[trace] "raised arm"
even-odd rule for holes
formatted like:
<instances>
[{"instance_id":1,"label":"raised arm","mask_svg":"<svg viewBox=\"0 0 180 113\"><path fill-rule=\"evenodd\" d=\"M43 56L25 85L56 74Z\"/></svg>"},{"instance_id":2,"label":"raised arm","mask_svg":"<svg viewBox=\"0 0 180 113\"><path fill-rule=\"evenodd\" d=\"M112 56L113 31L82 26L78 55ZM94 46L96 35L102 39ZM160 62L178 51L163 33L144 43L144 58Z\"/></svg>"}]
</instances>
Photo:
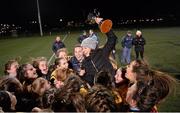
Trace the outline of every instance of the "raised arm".
<instances>
[{"instance_id":1,"label":"raised arm","mask_svg":"<svg viewBox=\"0 0 180 113\"><path fill-rule=\"evenodd\" d=\"M107 42L106 43L103 48L104 55L108 57L109 57L110 54L113 49L113 47L114 49L116 44L117 38L117 37L112 30L112 28L110 31L106 33L106 34L108 38ZM104 18L97 18L99 17L95 18L95 20L98 25L101 24L101 23L103 19Z\"/></svg>"}]
</instances>

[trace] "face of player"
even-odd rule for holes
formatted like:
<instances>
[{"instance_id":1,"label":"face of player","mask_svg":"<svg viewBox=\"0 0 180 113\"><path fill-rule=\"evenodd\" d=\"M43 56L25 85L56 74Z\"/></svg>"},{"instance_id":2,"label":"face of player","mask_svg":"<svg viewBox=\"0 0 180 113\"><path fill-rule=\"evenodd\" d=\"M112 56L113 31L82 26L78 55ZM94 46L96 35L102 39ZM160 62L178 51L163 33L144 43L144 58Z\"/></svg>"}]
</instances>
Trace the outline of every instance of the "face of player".
<instances>
[{"instance_id":1,"label":"face of player","mask_svg":"<svg viewBox=\"0 0 180 113\"><path fill-rule=\"evenodd\" d=\"M59 53L58 58L65 58L66 60L67 56L67 53L63 51Z\"/></svg>"},{"instance_id":2,"label":"face of player","mask_svg":"<svg viewBox=\"0 0 180 113\"><path fill-rule=\"evenodd\" d=\"M19 64L17 62L13 62L15 63L12 63L9 70L6 71L10 74L8 75L11 75L16 76L17 74L17 69L19 68Z\"/></svg>"},{"instance_id":3,"label":"face of player","mask_svg":"<svg viewBox=\"0 0 180 113\"><path fill-rule=\"evenodd\" d=\"M60 68L63 69L68 69L68 61L65 59L61 59L60 64Z\"/></svg>"},{"instance_id":4,"label":"face of player","mask_svg":"<svg viewBox=\"0 0 180 113\"><path fill-rule=\"evenodd\" d=\"M132 62L128 65L127 66L125 77L131 81L131 82L135 82L136 80L136 74L137 73L133 72L133 66L135 65L135 61Z\"/></svg>"},{"instance_id":5,"label":"face of player","mask_svg":"<svg viewBox=\"0 0 180 113\"><path fill-rule=\"evenodd\" d=\"M43 74L47 74L48 72L48 70L47 61L40 61L39 64L39 68Z\"/></svg>"},{"instance_id":6,"label":"face of player","mask_svg":"<svg viewBox=\"0 0 180 113\"><path fill-rule=\"evenodd\" d=\"M26 72L25 76L28 78L37 78L37 76L36 69L30 64L29 63L26 67Z\"/></svg>"},{"instance_id":7,"label":"face of player","mask_svg":"<svg viewBox=\"0 0 180 113\"><path fill-rule=\"evenodd\" d=\"M83 54L87 57L90 55L91 49L86 47L83 47Z\"/></svg>"},{"instance_id":8,"label":"face of player","mask_svg":"<svg viewBox=\"0 0 180 113\"><path fill-rule=\"evenodd\" d=\"M81 61L83 58L83 51L82 47L75 47L74 50L74 54L78 61Z\"/></svg>"},{"instance_id":9,"label":"face of player","mask_svg":"<svg viewBox=\"0 0 180 113\"><path fill-rule=\"evenodd\" d=\"M122 75L122 73L121 69L118 69L115 76L115 83L117 83L117 84L123 81L123 79L121 75Z\"/></svg>"}]
</instances>

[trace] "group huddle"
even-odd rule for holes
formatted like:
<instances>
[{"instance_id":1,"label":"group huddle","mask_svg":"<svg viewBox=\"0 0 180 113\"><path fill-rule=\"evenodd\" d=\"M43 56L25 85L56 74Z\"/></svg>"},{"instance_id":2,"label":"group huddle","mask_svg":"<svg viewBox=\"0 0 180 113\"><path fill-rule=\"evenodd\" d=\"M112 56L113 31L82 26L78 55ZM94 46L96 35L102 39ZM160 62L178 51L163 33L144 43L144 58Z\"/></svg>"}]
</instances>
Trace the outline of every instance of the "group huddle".
<instances>
[{"instance_id":1,"label":"group huddle","mask_svg":"<svg viewBox=\"0 0 180 113\"><path fill-rule=\"evenodd\" d=\"M64 44L58 36L53 44L53 50L56 55L56 58L53 64L48 65L48 60L44 57L40 57L33 59L31 63L20 64L15 60L9 60L5 65L5 76L1 77L0 82L0 106L2 111L6 112L10 111L25 112L32 112L30 111L39 112L129 112L134 111L157 112L157 106L175 87L176 79L163 72L151 69L149 65L143 60L137 59L128 63L125 67L118 67L112 57L112 52L115 48L117 37L111 29L107 34L107 40L104 46L100 48L98 47L99 41L95 34L80 40L80 44L75 45L74 50L74 56L69 56Z\"/></svg>"}]
</instances>

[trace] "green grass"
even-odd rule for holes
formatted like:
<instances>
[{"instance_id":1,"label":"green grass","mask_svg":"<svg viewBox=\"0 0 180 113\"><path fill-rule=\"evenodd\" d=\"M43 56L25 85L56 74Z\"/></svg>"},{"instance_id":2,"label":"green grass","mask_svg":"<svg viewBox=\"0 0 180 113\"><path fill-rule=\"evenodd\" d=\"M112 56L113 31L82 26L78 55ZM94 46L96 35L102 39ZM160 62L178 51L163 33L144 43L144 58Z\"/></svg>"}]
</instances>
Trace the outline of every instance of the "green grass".
<instances>
[{"instance_id":1,"label":"green grass","mask_svg":"<svg viewBox=\"0 0 180 113\"><path fill-rule=\"evenodd\" d=\"M168 73L178 78L180 78L180 27L171 27L169 28L147 28L141 29L144 36L147 42L146 46L145 47L145 59L148 61L152 68L154 68ZM51 47L53 42L56 35L52 35L54 36L36 37L23 37L15 38L1 39L0 42L0 75L3 75L4 65L9 59L12 59L17 57L21 57L20 63L30 62L31 58L34 58L40 56L44 56L48 59L51 57L52 53ZM161 111L180 111L180 84L179 86L178 84L176 93L170 96L158 106L160 112ZM71 32L71 33L64 42L68 50L70 55L72 55L72 50L74 46L77 42L77 39L80 34L80 32ZM120 53L122 48L121 47L120 43L122 36L126 34L127 29L116 29L115 32L118 37L118 41L119 41L116 46L117 50L117 54L116 55L119 67L121 65L119 62ZM100 36L100 42L102 46L105 42L106 36L98 31L99 38ZM132 59L134 59L134 50L132 50ZM135 33L136 29L129 29L134 33ZM61 34L59 35L63 38L66 34Z\"/></svg>"}]
</instances>

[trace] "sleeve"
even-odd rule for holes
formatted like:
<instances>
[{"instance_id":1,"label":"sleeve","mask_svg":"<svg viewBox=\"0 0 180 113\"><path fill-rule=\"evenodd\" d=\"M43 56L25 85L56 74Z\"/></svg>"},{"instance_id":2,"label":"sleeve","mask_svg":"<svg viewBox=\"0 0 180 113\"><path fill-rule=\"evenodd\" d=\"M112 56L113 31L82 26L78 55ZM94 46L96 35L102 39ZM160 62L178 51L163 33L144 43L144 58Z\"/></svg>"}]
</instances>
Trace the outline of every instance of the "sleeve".
<instances>
[{"instance_id":1,"label":"sleeve","mask_svg":"<svg viewBox=\"0 0 180 113\"><path fill-rule=\"evenodd\" d=\"M52 49L55 54L56 52L55 44L53 42Z\"/></svg>"},{"instance_id":2,"label":"sleeve","mask_svg":"<svg viewBox=\"0 0 180 113\"><path fill-rule=\"evenodd\" d=\"M66 47L64 43L62 41L62 48L65 48Z\"/></svg>"},{"instance_id":3,"label":"sleeve","mask_svg":"<svg viewBox=\"0 0 180 113\"><path fill-rule=\"evenodd\" d=\"M115 47L117 39L117 37L111 29L107 34L106 32L106 34L108 38L108 39L104 47L103 48L103 52L105 56L109 57L109 56L111 52Z\"/></svg>"},{"instance_id":4,"label":"sleeve","mask_svg":"<svg viewBox=\"0 0 180 113\"><path fill-rule=\"evenodd\" d=\"M137 45L135 37L134 37L132 41L132 45Z\"/></svg>"},{"instance_id":5,"label":"sleeve","mask_svg":"<svg viewBox=\"0 0 180 113\"><path fill-rule=\"evenodd\" d=\"M146 43L144 38L142 36L142 41L140 43L141 46L144 46Z\"/></svg>"}]
</instances>

